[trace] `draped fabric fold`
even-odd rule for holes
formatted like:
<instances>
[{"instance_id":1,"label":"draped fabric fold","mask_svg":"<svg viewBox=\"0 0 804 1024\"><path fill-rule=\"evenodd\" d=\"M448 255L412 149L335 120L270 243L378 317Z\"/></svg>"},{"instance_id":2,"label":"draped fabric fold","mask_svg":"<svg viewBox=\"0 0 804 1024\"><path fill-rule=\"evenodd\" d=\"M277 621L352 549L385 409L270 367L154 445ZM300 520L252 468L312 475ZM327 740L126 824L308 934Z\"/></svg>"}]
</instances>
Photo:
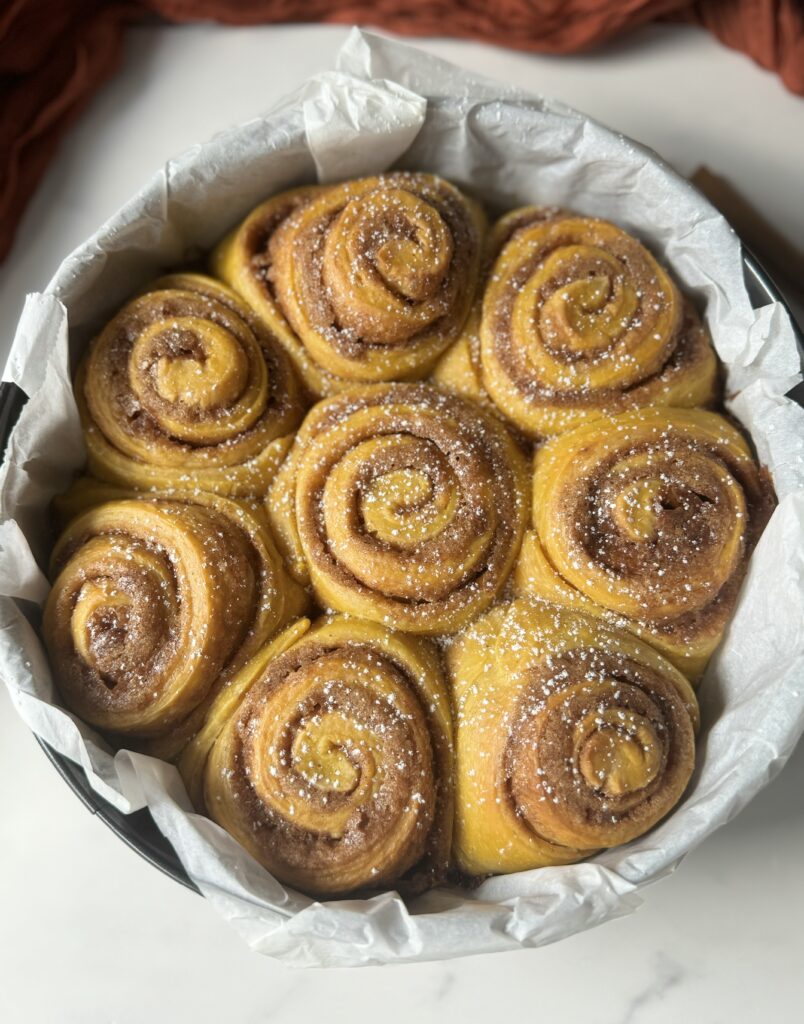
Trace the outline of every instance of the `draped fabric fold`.
<instances>
[{"instance_id":1,"label":"draped fabric fold","mask_svg":"<svg viewBox=\"0 0 804 1024\"><path fill-rule=\"evenodd\" d=\"M528 51L563 54L594 48L620 33L660 18L701 25L727 46L742 51L764 68L777 71L788 89L804 96L804 9L798 0L581 0L505 0L491 5L480 0L455 0L435 5L428 0L411 0L403 6L395 0L231 0L128 0L108 3L97 0L9 0L0 17L0 260L8 254L19 219L60 140L96 90L115 71L121 56L124 27L155 15L174 23L214 20L231 25L308 21L369 24L409 36L445 35L478 40Z\"/></svg>"}]
</instances>

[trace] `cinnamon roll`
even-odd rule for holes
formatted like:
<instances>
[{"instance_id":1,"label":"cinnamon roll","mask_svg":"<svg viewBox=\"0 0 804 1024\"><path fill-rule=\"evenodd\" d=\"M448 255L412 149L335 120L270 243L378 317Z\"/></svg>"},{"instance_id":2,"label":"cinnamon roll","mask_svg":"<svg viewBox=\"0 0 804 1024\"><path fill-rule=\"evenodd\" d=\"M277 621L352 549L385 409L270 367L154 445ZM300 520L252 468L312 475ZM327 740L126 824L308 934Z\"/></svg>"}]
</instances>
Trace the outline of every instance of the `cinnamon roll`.
<instances>
[{"instance_id":1,"label":"cinnamon roll","mask_svg":"<svg viewBox=\"0 0 804 1024\"><path fill-rule=\"evenodd\" d=\"M237 497L263 493L292 441L292 433L303 415L299 389L289 360L281 346L229 288L201 275L179 274L160 279L121 310L95 340L77 375L75 393L85 432L90 472L100 479L141 490L199 489Z\"/></svg>"},{"instance_id":2,"label":"cinnamon roll","mask_svg":"<svg viewBox=\"0 0 804 1024\"><path fill-rule=\"evenodd\" d=\"M90 724L108 732L135 738L148 752L172 758L200 725L209 702L279 627L300 613L307 602L303 591L287 576L260 510L212 494L176 495L166 498L138 498L95 502L91 480L72 493L72 509L83 508L57 541L52 560L53 586L45 606L43 631L57 686L67 706ZM101 485L99 499L109 498L108 485Z\"/></svg>"},{"instance_id":3,"label":"cinnamon roll","mask_svg":"<svg viewBox=\"0 0 804 1024\"><path fill-rule=\"evenodd\" d=\"M700 410L646 409L610 418L599 418L544 445L536 454L533 493L533 531L526 536L516 572L517 589L612 619L650 642L693 679L701 675L730 618L749 556L771 512L775 500L768 480L757 466L741 433L720 415Z\"/></svg>"},{"instance_id":4,"label":"cinnamon roll","mask_svg":"<svg viewBox=\"0 0 804 1024\"><path fill-rule=\"evenodd\" d=\"M424 384L383 384L358 387L318 403L304 421L292 451L268 493L269 515L292 572L301 581L311 580L320 602L326 607L371 619L409 632L433 635L454 632L493 602L504 584L518 552L526 517L527 465L519 449L498 419L471 402Z\"/></svg>"},{"instance_id":5,"label":"cinnamon roll","mask_svg":"<svg viewBox=\"0 0 804 1024\"><path fill-rule=\"evenodd\" d=\"M493 263L484 292L480 328L480 360L483 384L496 405L527 435L539 439L574 428L590 415L610 415L649 405L691 407L713 404L719 394L717 361L707 333L691 304L683 299L669 275L637 240L610 222L562 212L531 222L509 215L515 227Z\"/></svg>"},{"instance_id":6,"label":"cinnamon roll","mask_svg":"<svg viewBox=\"0 0 804 1024\"><path fill-rule=\"evenodd\" d=\"M675 806L688 784L694 765L698 712L695 696L686 678L654 650L624 632L606 627L600 621L526 597L509 604L499 605L454 640L446 656L454 695L456 748L456 813L454 851L458 866L469 875L511 872L576 861L600 849L628 842L651 828Z\"/></svg>"},{"instance_id":7,"label":"cinnamon roll","mask_svg":"<svg viewBox=\"0 0 804 1024\"><path fill-rule=\"evenodd\" d=\"M288 193L256 210L221 246L212 260L217 272L235 284L273 326L279 313L286 319L307 354L302 362L298 349L295 356L309 390L318 397L341 389L345 382L421 378L461 331L474 298L485 219L476 204L444 180L429 174L398 172L323 188L312 194Z\"/></svg>"},{"instance_id":8,"label":"cinnamon roll","mask_svg":"<svg viewBox=\"0 0 804 1024\"><path fill-rule=\"evenodd\" d=\"M323 896L395 886L406 892L420 891L443 877L449 856L453 813L452 770L452 732L449 700L436 650L427 643L361 620L339 616L318 622L283 654L261 658L238 707L213 709L215 739L208 753L202 747L188 765L190 772L202 772L204 805L211 817L240 841L251 854L281 881L311 894Z\"/></svg>"}]
</instances>

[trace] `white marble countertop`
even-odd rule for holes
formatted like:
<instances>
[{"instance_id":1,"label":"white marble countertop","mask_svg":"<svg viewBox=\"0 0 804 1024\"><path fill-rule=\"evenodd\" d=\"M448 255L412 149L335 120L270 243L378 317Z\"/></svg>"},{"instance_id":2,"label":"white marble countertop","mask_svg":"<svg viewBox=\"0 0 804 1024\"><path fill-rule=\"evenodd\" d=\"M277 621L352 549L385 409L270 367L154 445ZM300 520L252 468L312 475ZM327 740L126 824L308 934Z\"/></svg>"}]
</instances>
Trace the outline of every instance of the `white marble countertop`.
<instances>
[{"instance_id":1,"label":"white marble countertop","mask_svg":"<svg viewBox=\"0 0 804 1024\"><path fill-rule=\"evenodd\" d=\"M804 1013L804 748L801 744L784 772L740 817L691 854L674 876L646 891L640 912L545 949L373 971L295 971L251 953L200 898L186 891L131 852L69 792L13 711L0 687L0 1019L13 1024L109 1024L313 1021L356 1024L377 1013L388 1022L504 1019L518 1013L533 1019L604 1024L748 1024L799 1021ZM65 142L24 218L15 248L0 272L1 364L26 292L43 286L65 254L123 202L166 158L233 122L247 119L311 74L328 66L346 30L319 26L235 30L204 26L180 29L142 28L130 33L124 68L91 105ZM786 93L775 78L693 29L664 27L645 30L595 56L556 59L517 54L465 43L426 40L424 48L474 69L555 96L654 147L684 173L702 164L729 179L795 246L804 246L804 102Z\"/></svg>"}]
</instances>

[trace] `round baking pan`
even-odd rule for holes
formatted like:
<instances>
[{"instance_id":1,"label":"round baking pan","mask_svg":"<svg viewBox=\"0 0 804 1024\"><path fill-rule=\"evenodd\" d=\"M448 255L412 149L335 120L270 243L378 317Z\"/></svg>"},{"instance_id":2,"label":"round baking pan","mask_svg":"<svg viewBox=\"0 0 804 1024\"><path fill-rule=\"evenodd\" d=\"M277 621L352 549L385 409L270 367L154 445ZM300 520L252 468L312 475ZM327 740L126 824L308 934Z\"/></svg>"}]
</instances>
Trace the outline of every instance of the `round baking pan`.
<instances>
[{"instance_id":1,"label":"round baking pan","mask_svg":"<svg viewBox=\"0 0 804 1024\"><path fill-rule=\"evenodd\" d=\"M188 876L169 842L159 831L148 810L144 809L128 815L123 814L110 805L90 787L82 768L53 750L46 742L37 739L45 754L67 784L91 812L95 814L130 847L157 868L191 890L199 891ZM753 306L758 308L771 302L779 302L786 308L794 324L795 320L783 297L771 278L752 254L744 249L743 258L745 281ZM0 453L4 453L10 432L16 422L25 401L24 393L15 384L4 382L0 385ZM796 326L799 348L802 349L802 335Z\"/></svg>"}]
</instances>

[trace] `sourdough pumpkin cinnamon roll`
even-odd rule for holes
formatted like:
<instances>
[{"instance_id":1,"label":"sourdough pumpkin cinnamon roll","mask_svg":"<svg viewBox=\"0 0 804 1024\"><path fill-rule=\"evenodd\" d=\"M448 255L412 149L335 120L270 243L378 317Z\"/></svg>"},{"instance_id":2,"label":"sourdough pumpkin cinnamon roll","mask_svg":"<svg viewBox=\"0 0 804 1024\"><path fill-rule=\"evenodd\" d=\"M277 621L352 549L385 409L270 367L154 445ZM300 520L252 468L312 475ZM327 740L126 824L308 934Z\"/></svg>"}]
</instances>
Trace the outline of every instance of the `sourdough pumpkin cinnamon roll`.
<instances>
[{"instance_id":1,"label":"sourdough pumpkin cinnamon roll","mask_svg":"<svg viewBox=\"0 0 804 1024\"><path fill-rule=\"evenodd\" d=\"M303 370L309 388L318 396L341 389L343 379L368 382L423 377L460 332L469 313L477 282L484 220L480 208L448 182L429 174L397 172L323 188L284 218L274 232L259 237L267 244L272 308L279 307L317 370L315 375ZM235 280L236 242L225 242L213 265L230 280Z\"/></svg>"},{"instance_id":2,"label":"sourdough pumpkin cinnamon roll","mask_svg":"<svg viewBox=\"0 0 804 1024\"><path fill-rule=\"evenodd\" d=\"M515 575L518 589L614 619L657 647L692 679L701 675L731 616L749 556L772 510L774 499L770 485L757 466L742 435L722 416L701 410L653 409L597 419L544 445L536 454L533 490L533 529L526 537Z\"/></svg>"},{"instance_id":3,"label":"sourdough pumpkin cinnamon roll","mask_svg":"<svg viewBox=\"0 0 804 1024\"><path fill-rule=\"evenodd\" d=\"M281 881L313 895L337 895L363 889L398 887L404 891L418 892L444 877L453 832L452 735L449 701L436 650L427 643L361 620L337 616L317 623L284 653L258 661L254 677L237 708L224 707L214 728L220 730L209 752L188 760L190 771L203 772L204 805L211 817L240 841L251 854Z\"/></svg>"},{"instance_id":4,"label":"sourdough pumpkin cinnamon roll","mask_svg":"<svg viewBox=\"0 0 804 1024\"><path fill-rule=\"evenodd\" d=\"M684 300L669 275L637 240L611 222L567 214L516 224L516 211L509 217L515 226L491 268L484 293L480 329L480 358L483 384L496 405L522 430L537 440L573 428L590 415L614 414L649 405L692 407L714 403L718 393L717 362L709 337L691 304Z\"/></svg>"},{"instance_id":5,"label":"sourdough pumpkin cinnamon roll","mask_svg":"<svg viewBox=\"0 0 804 1024\"><path fill-rule=\"evenodd\" d=\"M72 509L84 507L62 535L51 558L54 583L45 608L43 629L56 683L66 705L91 724L109 732L136 738L152 753L173 757L200 725L209 701L279 627L300 613L307 601L303 592L286 574L261 512L223 497L205 494L94 501L94 482L88 481L72 494ZM100 485L100 498L109 498L108 485Z\"/></svg>"},{"instance_id":6,"label":"sourdough pumpkin cinnamon roll","mask_svg":"<svg viewBox=\"0 0 804 1024\"><path fill-rule=\"evenodd\" d=\"M329 608L354 614L414 633L433 635L454 632L491 603L503 586L516 558L526 519L527 466L522 453L498 419L471 402L427 385L402 383L360 386L316 404L303 423L292 451L268 494L270 517L297 580L311 580L319 601Z\"/></svg>"},{"instance_id":7,"label":"sourdough pumpkin cinnamon roll","mask_svg":"<svg viewBox=\"0 0 804 1024\"><path fill-rule=\"evenodd\" d=\"M138 489L194 488L234 496L263 493L292 441L292 433L302 416L299 388L289 360L282 347L229 288L199 274L176 274L159 280L120 311L96 338L78 372L75 391L85 433L90 473L103 480Z\"/></svg>"},{"instance_id":8,"label":"sourdough pumpkin cinnamon roll","mask_svg":"<svg viewBox=\"0 0 804 1024\"><path fill-rule=\"evenodd\" d=\"M496 607L455 639L448 652L448 670L454 694L456 742L456 815L454 848L457 864L468 874L505 873L576 861L600 849L631 841L658 823L679 801L693 772L698 709L690 684L665 658L627 633L604 626L601 621L526 597Z\"/></svg>"}]
</instances>

